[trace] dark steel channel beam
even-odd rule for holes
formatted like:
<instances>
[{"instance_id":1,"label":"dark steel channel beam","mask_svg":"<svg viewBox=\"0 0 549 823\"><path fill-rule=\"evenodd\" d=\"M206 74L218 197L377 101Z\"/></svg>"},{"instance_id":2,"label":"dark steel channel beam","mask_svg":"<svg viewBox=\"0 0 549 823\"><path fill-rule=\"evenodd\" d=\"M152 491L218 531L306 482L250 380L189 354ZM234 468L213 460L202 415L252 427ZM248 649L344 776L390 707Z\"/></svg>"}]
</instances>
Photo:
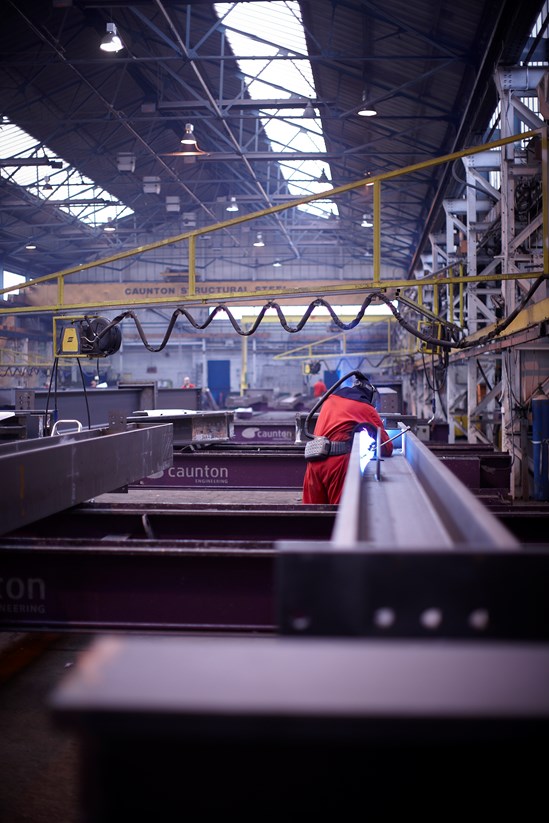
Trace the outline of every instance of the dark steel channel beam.
<instances>
[{"instance_id":1,"label":"dark steel channel beam","mask_svg":"<svg viewBox=\"0 0 549 823\"><path fill-rule=\"evenodd\" d=\"M88 406L90 413L90 423L92 427L107 426L113 414L126 417L141 409L148 408L153 401L152 391L145 387L137 386L133 388L115 388L89 389L85 395L82 389L64 389L48 394L48 390L15 390L15 403L17 408L28 409L45 410L47 405L50 412L56 411L59 419L75 419L80 421L84 427L88 427Z\"/></svg>"},{"instance_id":2,"label":"dark steel channel beam","mask_svg":"<svg viewBox=\"0 0 549 823\"><path fill-rule=\"evenodd\" d=\"M235 420L234 427L234 438L236 442L247 444L251 443L263 446L266 444L289 445L296 442L296 423L292 422L274 421L270 423L263 421L257 421L251 420L241 421Z\"/></svg>"},{"instance_id":3,"label":"dark steel channel beam","mask_svg":"<svg viewBox=\"0 0 549 823\"><path fill-rule=\"evenodd\" d=\"M294 451L289 451L288 447L281 447L279 451L264 451L259 448L252 450L236 450L207 448L190 451L175 452L173 456L173 465L151 476L144 477L134 484L135 488L149 488L154 489L165 488L263 489L289 490L302 488L306 464L303 455L303 447L296 446Z\"/></svg>"},{"instance_id":4,"label":"dark steel channel beam","mask_svg":"<svg viewBox=\"0 0 549 823\"><path fill-rule=\"evenodd\" d=\"M335 506L305 506L301 504L285 506L221 504L127 504L123 502L112 504L89 502L65 511L60 512L11 533L10 537L52 540L79 540L84 536L87 541L103 541L107 538L123 541L155 540L159 542L171 541L170 546L178 545L183 541L200 540L202 548L206 548L214 541L256 541L262 545L269 543L272 547L276 539L307 539L326 541L330 539L335 519Z\"/></svg>"},{"instance_id":5,"label":"dark steel channel beam","mask_svg":"<svg viewBox=\"0 0 549 823\"><path fill-rule=\"evenodd\" d=\"M22 528L2 539L0 549L0 630L114 630L274 631L274 539L314 539L317 545L330 540L336 506L251 506L194 504L180 507L167 503L144 506L134 503L105 504L89 502Z\"/></svg>"},{"instance_id":6,"label":"dark steel channel beam","mask_svg":"<svg viewBox=\"0 0 549 823\"><path fill-rule=\"evenodd\" d=\"M81 541L77 547L72 540L66 548L18 544L0 549L0 631L117 630L274 631L273 573L273 550L234 548L201 549L195 545L188 549L160 546L91 544Z\"/></svg>"},{"instance_id":7,"label":"dark steel channel beam","mask_svg":"<svg viewBox=\"0 0 549 823\"><path fill-rule=\"evenodd\" d=\"M536 818L546 799L546 764L542 754L549 744L549 651L546 646L493 643L487 645L410 642L258 637L105 637L96 639L58 686L48 702L56 727L78 740L82 754L80 776L83 815L88 821L170 820L181 799L181 775L185 775L185 816L192 821L203 818L251 820L266 816L258 811L268 798L270 819L284 820L292 808L292 820L353 819L355 809L367 806L370 818L404 819L412 806L436 818L446 799L463 819L476 807L483 816ZM265 765L276 754L276 773Z\"/></svg>"},{"instance_id":8,"label":"dark steel channel beam","mask_svg":"<svg viewBox=\"0 0 549 823\"><path fill-rule=\"evenodd\" d=\"M99 429L11 443L0 446L0 534L4 534L56 512L69 508L103 493L113 491L154 472L162 470L171 464L173 455L173 434L171 424L116 431L111 429Z\"/></svg>"},{"instance_id":9,"label":"dark steel channel beam","mask_svg":"<svg viewBox=\"0 0 549 823\"><path fill-rule=\"evenodd\" d=\"M512 460L512 456L508 453L482 454L454 454L434 453L438 458L468 489L474 491L487 488L493 488L509 490Z\"/></svg>"},{"instance_id":10,"label":"dark steel channel beam","mask_svg":"<svg viewBox=\"0 0 549 823\"><path fill-rule=\"evenodd\" d=\"M357 483L354 448L343 500L339 507L300 506L290 507L192 504L188 506L86 503L43 520L31 527L3 539L0 551L0 628L12 630L24 628L93 630L272 631L366 636L548 640L549 609L545 595L549 578L548 553L524 551L467 490L423 445L412 444L421 451L421 460L402 453L384 462L380 478L366 472ZM392 494L393 518L404 520L398 525L371 524L364 539L364 498L360 489L377 489L376 505L389 505L386 496ZM471 528L471 538L464 542L448 512ZM333 536L343 517L348 544ZM430 511L433 523L421 524ZM365 515L384 517L370 508ZM163 427L155 425L148 431L157 432Z\"/></svg>"},{"instance_id":11,"label":"dark steel channel beam","mask_svg":"<svg viewBox=\"0 0 549 823\"><path fill-rule=\"evenodd\" d=\"M351 637L493 640L549 642L549 549L516 552L490 551L483 548L448 551L445 547L427 552L378 550L365 547L361 550L338 551L329 546L324 551L310 543L300 545L278 546L276 580L277 625L282 634Z\"/></svg>"},{"instance_id":12,"label":"dark steel channel beam","mask_svg":"<svg viewBox=\"0 0 549 823\"><path fill-rule=\"evenodd\" d=\"M498 452L492 446L485 444L456 443L452 444L442 443L427 443L428 449L436 456L471 490L490 489L488 488L509 490L512 456L505 452Z\"/></svg>"},{"instance_id":13,"label":"dark steel channel beam","mask_svg":"<svg viewBox=\"0 0 549 823\"><path fill-rule=\"evenodd\" d=\"M549 638L549 603L546 596L549 580L549 552L497 553L481 549L449 553L444 549L427 553L370 551L348 553L330 550L330 544L298 545L283 551L268 541L190 541L171 542L105 539L100 543L83 540L8 540L0 547L0 631L69 630L272 632L282 634L397 639L547 642Z\"/></svg>"},{"instance_id":14,"label":"dark steel channel beam","mask_svg":"<svg viewBox=\"0 0 549 823\"><path fill-rule=\"evenodd\" d=\"M539 546L547 545L549 530L549 506L540 505L538 509L535 505L520 505L521 501L516 506L508 503L486 501L485 504L505 527L519 539L522 545Z\"/></svg>"}]
</instances>

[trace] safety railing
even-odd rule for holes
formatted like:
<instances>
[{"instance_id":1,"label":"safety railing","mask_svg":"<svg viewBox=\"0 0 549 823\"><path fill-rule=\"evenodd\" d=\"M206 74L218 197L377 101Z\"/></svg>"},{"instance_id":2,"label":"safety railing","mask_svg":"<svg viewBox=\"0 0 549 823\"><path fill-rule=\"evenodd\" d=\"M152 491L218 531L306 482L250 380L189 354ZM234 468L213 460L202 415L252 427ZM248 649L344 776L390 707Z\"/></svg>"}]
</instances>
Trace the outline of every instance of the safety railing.
<instances>
[{"instance_id":1,"label":"safety railing","mask_svg":"<svg viewBox=\"0 0 549 823\"><path fill-rule=\"evenodd\" d=\"M366 187L373 187L373 250L372 279L330 284L329 294L339 295L405 289L413 285L418 291L420 303L425 288L435 288L435 295L443 288L453 295L455 289L459 295L459 316L448 321L462 324L464 288L469 284L492 281L531 279L542 272L505 272L468 276L459 268L454 268L419 279L382 279L382 195L384 187L399 179L405 183L410 175L472 155L541 136L543 157L547 157L547 128L540 128L366 178L319 193L273 206L258 212L238 216L214 225L202 227L84 263L0 290L0 294L4 295L17 290L21 293L32 287L53 284L55 288L55 297L38 305L0 306L0 315L45 312L83 311L105 307L198 304L203 306L217 302L229 303L297 295L318 297L318 285L293 287L282 284L266 288L234 293L216 292L215 287L204 289L204 283L197 284L196 263L196 243L199 238L222 231L319 200L335 199L340 195ZM72 276L100 267L142 256L148 252L183 242L188 244L188 265L187 286L182 294L174 294L173 288L145 289L145 295L124 295L118 299L83 302L67 301L65 294L65 286ZM543 237L549 238L545 174L543 184ZM546 239L543 250L543 271L549 273L549 247Z\"/></svg>"}]
</instances>

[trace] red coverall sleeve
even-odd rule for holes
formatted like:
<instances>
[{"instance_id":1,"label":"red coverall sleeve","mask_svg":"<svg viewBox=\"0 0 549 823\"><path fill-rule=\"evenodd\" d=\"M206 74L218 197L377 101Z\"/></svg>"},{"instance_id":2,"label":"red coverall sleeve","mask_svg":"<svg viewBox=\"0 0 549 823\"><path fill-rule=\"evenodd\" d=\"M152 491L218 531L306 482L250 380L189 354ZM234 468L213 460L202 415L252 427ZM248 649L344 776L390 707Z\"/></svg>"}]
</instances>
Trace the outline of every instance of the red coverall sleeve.
<instances>
[{"instance_id":1,"label":"red coverall sleeve","mask_svg":"<svg viewBox=\"0 0 549 823\"><path fill-rule=\"evenodd\" d=\"M387 442L390 438L377 411L374 407L365 405L363 413L360 422L372 424L377 428L381 429L381 440L382 444L381 455L384 457L390 457L393 453L393 442Z\"/></svg>"}]
</instances>

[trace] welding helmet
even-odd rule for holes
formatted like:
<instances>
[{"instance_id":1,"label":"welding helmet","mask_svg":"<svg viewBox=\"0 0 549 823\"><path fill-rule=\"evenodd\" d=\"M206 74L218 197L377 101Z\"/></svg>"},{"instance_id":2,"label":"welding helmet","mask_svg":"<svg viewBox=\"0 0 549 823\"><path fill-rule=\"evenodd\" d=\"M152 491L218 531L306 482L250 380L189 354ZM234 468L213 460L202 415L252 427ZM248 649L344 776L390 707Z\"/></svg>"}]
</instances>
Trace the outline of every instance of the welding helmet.
<instances>
[{"instance_id":1,"label":"welding helmet","mask_svg":"<svg viewBox=\"0 0 549 823\"><path fill-rule=\"evenodd\" d=\"M353 386L359 388L364 395L367 402L373 406L376 389L370 381L369 377L361 373L357 373L354 378Z\"/></svg>"}]
</instances>

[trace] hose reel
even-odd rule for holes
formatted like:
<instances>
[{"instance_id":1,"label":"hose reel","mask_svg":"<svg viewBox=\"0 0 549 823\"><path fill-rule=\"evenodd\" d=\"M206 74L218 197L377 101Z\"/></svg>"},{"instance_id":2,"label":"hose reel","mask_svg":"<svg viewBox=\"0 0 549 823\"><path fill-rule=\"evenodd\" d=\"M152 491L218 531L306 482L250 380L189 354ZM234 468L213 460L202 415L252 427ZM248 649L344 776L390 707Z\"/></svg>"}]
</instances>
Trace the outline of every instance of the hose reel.
<instances>
[{"instance_id":1,"label":"hose reel","mask_svg":"<svg viewBox=\"0 0 549 823\"><path fill-rule=\"evenodd\" d=\"M58 341L56 356L69 357L85 357L94 358L107 357L115 353L119 350L122 340L120 325L100 316L81 316L73 317L63 316L54 318L54 340ZM61 327L59 332L57 326Z\"/></svg>"}]
</instances>

